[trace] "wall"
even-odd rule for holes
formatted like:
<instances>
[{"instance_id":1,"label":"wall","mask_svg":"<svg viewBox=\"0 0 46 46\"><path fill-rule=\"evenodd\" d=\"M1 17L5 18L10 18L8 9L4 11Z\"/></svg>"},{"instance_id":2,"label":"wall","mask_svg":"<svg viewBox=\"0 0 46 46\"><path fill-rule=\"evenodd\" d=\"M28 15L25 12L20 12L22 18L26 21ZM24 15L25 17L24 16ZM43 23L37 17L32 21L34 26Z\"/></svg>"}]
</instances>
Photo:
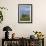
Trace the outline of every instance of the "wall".
<instances>
[{"instance_id":1,"label":"wall","mask_svg":"<svg viewBox=\"0 0 46 46\"><path fill-rule=\"evenodd\" d=\"M2 40L1 39L5 37L4 36L3 27L9 25L12 29L11 33L10 31L10 36L14 31L16 35L16 37L23 37L21 36L25 37L29 37L32 33L33 35L33 30L36 31L40 31L44 33L45 37L46 37L46 0L0 0L0 6L2 6L3 8L3 6L8 8L8 12L7 10L2 10L4 18L4 21L0 24L0 46L1 46L1 42ZM33 23L27 24L21 24L23 23L19 24L18 21L18 4L24 4L22 3L27 4L32 4L33 6ZM45 46L46 44L46 39L45 40Z\"/></svg>"}]
</instances>

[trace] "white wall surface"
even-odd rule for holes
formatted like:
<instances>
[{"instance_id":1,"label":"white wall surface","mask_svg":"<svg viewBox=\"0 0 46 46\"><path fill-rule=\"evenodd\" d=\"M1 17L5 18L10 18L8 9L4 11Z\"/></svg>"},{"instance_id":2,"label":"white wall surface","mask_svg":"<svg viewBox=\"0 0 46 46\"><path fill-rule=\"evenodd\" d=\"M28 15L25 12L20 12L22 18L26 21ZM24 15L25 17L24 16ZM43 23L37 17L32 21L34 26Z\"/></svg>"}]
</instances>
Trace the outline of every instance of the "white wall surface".
<instances>
[{"instance_id":1,"label":"white wall surface","mask_svg":"<svg viewBox=\"0 0 46 46\"><path fill-rule=\"evenodd\" d=\"M12 30L10 33L10 36L14 31L16 35L14 36L19 37L23 37L21 36L25 37L29 37L32 33L33 35L33 30L36 31L40 31L44 33L45 37L46 37L46 0L0 0L0 6L2 6L3 8L3 6L8 8L8 12L7 10L2 10L4 18L3 22L0 24L0 46L2 46L1 40L2 41L1 39L5 37L4 36L3 27L8 25L9 26L13 29ZM27 24L21 24L23 23L19 24L18 21L18 4L32 4L33 5L32 9L33 7L33 15L32 18L33 16L32 20L33 18L33 23ZM46 38L45 39L45 46L46 44Z\"/></svg>"}]
</instances>

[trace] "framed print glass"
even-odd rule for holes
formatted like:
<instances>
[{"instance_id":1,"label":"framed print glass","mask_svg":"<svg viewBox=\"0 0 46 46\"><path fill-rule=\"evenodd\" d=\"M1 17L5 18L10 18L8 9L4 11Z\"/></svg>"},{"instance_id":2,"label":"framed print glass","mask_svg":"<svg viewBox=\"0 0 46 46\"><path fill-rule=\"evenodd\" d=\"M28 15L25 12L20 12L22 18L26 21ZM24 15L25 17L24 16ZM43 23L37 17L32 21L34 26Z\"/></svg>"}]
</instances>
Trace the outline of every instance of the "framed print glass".
<instances>
[{"instance_id":1,"label":"framed print glass","mask_svg":"<svg viewBox=\"0 0 46 46\"><path fill-rule=\"evenodd\" d=\"M18 4L18 23L32 23L32 4Z\"/></svg>"}]
</instances>

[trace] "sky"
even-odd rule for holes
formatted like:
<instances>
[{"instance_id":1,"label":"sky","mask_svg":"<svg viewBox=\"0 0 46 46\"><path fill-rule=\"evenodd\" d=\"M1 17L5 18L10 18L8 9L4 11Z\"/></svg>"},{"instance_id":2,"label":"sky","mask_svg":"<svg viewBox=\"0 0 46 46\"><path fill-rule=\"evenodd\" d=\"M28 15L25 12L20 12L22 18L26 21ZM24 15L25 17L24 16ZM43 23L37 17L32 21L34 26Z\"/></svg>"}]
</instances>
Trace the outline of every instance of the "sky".
<instances>
[{"instance_id":1,"label":"sky","mask_svg":"<svg viewBox=\"0 0 46 46\"><path fill-rule=\"evenodd\" d=\"M30 14L30 5L20 5L19 8L20 14Z\"/></svg>"}]
</instances>

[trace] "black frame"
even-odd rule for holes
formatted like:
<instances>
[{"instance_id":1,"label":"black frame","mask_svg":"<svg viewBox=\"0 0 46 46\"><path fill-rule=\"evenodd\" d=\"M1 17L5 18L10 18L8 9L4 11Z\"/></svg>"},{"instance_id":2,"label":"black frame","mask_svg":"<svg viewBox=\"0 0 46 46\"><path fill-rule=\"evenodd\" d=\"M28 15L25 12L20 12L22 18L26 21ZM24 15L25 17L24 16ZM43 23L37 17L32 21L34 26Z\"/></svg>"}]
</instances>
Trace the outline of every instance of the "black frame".
<instances>
[{"instance_id":1,"label":"black frame","mask_svg":"<svg viewBox=\"0 0 46 46\"><path fill-rule=\"evenodd\" d=\"M32 4L18 4L18 23L32 23ZM19 6L22 5L30 5L31 7L31 22L20 22L19 19Z\"/></svg>"}]
</instances>

